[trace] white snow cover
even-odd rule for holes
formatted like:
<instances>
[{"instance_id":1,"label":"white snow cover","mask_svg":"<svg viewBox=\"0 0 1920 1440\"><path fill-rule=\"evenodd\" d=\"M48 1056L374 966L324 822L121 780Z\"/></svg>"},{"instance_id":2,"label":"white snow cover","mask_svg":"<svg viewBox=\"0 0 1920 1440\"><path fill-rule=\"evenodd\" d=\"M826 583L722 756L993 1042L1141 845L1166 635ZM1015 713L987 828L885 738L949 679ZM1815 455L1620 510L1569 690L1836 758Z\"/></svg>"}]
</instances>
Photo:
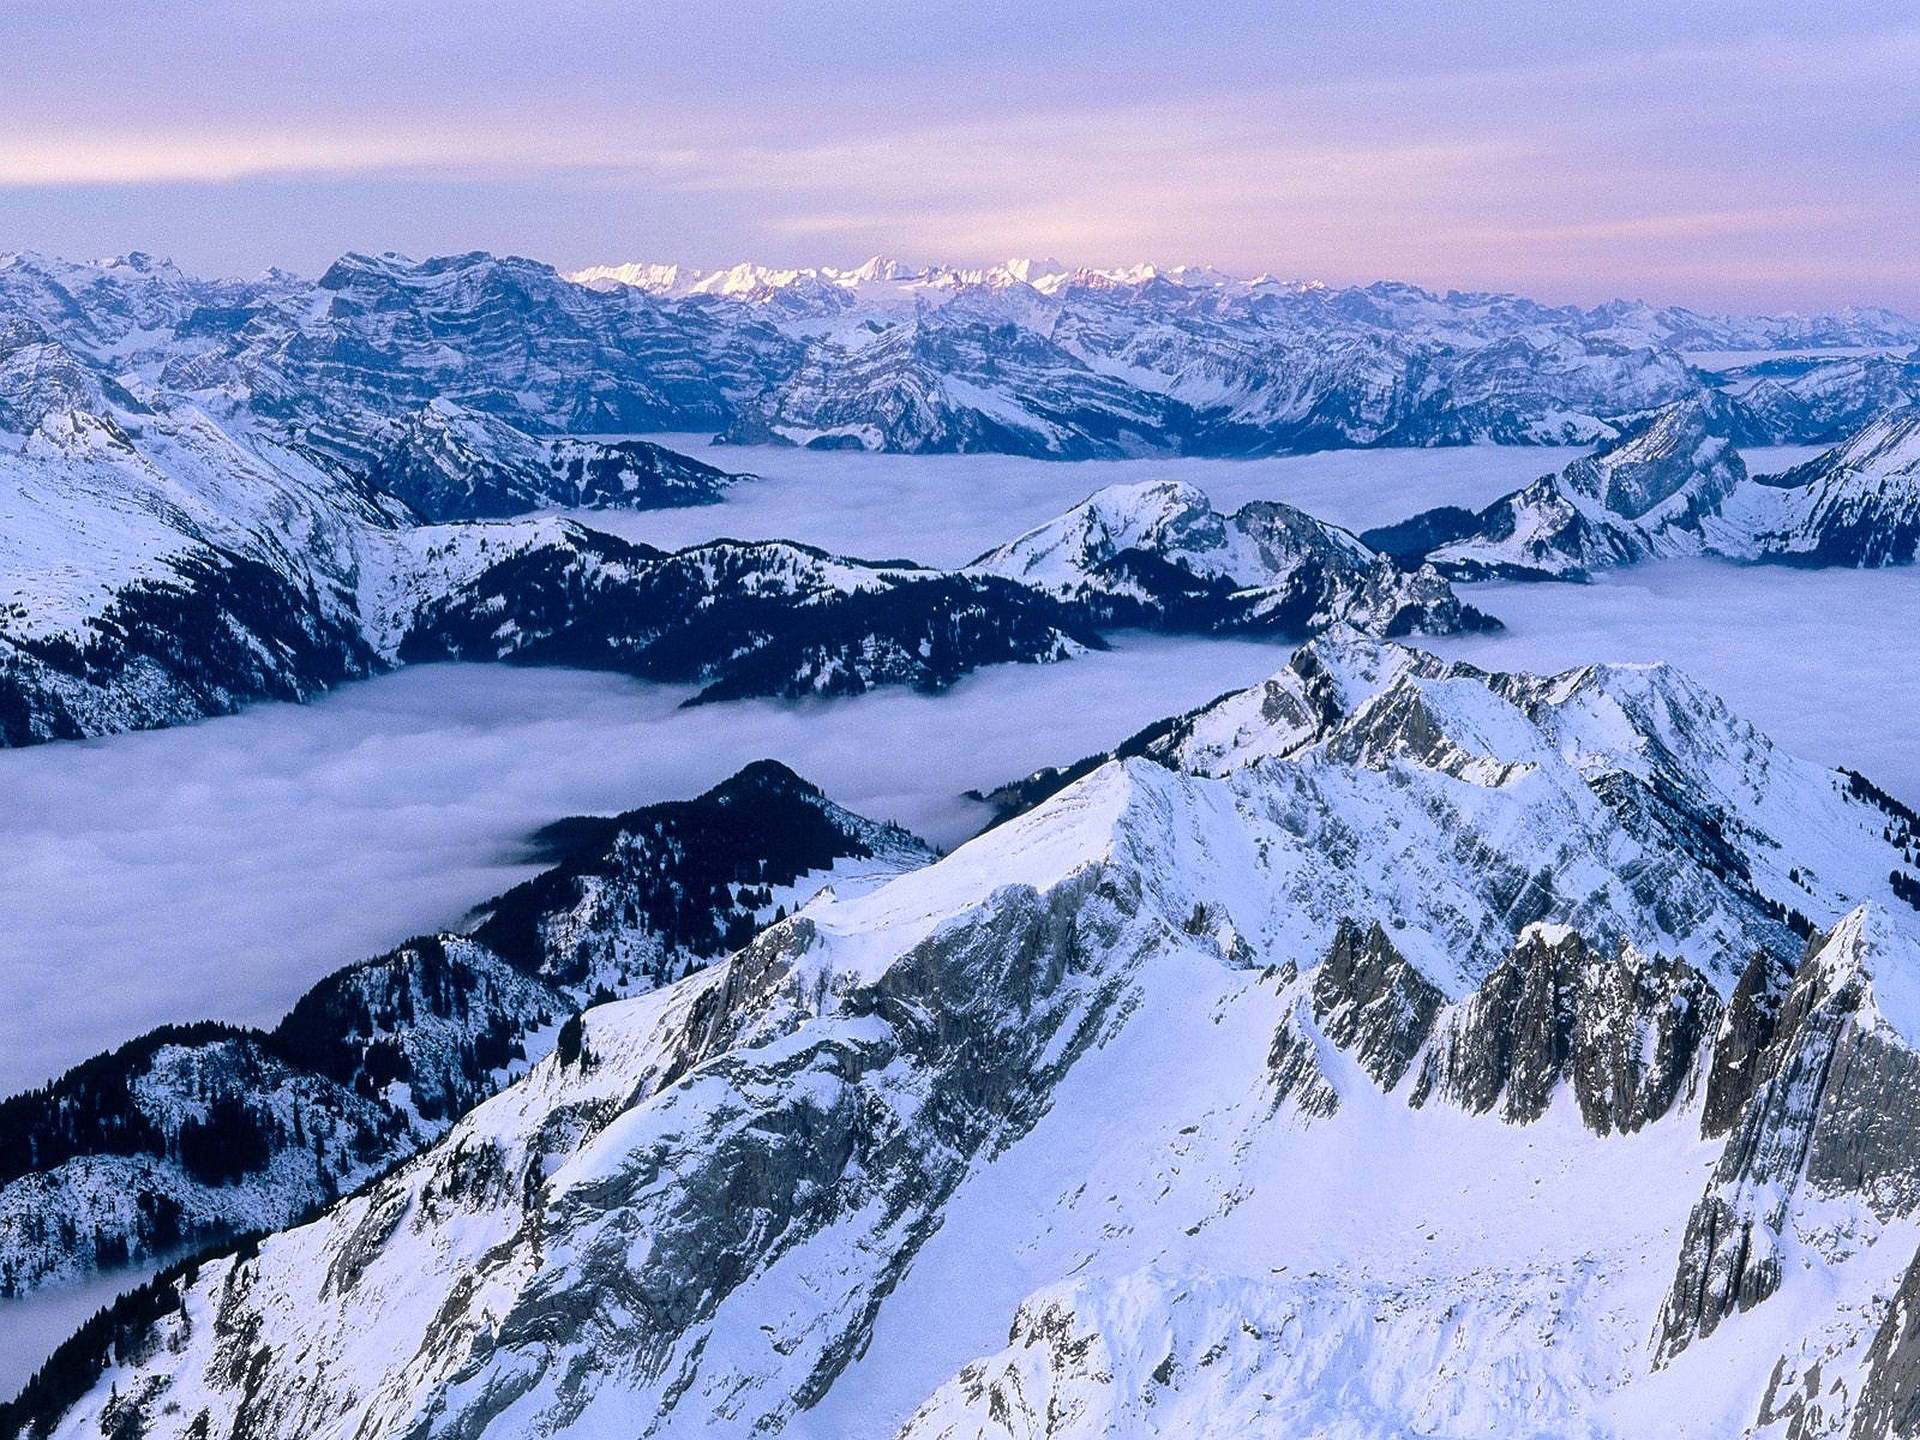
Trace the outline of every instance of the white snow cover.
<instances>
[{"instance_id":1,"label":"white snow cover","mask_svg":"<svg viewBox=\"0 0 1920 1440\"><path fill-rule=\"evenodd\" d=\"M417 1433L829 1437L1191 1434L1729 1436L1755 1422L1776 1360L1821 1337L1856 1366L1917 1235L1912 1222L1796 1229L1782 1292L1654 1370L1651 1335L1683 1228L1722 1147L1701 1137L1697 1073L1672 1111L1636 1135L1595 1136L1565 1094L1531 1126L1382 1092L1302 1008L1337 919L1378 920L1408 957L1458 995L1504 955L1520 932L1494 895L1507 856L1552 879L1541 922L1692 959L1726 990L1754 944L1782 944L1713 867L1685 863L1636 892L1650 857L1599 800L1623 775L1674 784L1679 803L1714 815L1766 895L1794 863L1818 875L1800 902L1833 933L1813 964L1863 967L1897 1046L1910 1051L1920 926L1885 893L1884 813L1847 796L1835 776L1790 759L1670 669L1601 667L1543 679L1480 676L1393 648L1343 641L1311 647L1344 719L1288 755L1263 745L1198 777L1140 760L1113 763L945 859L857 897L823 897L734 959L655 994L587 1013L587 1065L549 1062L466 1118L424 1159L247 1259L206 1265L153 1345L122 1355L57 1435L91 1435L115 1404L140 1403L151 1435L185 1434L203 1409L223 1434L246 1404L256 1432L312 1436ZM717 1218L696 1197L761 1172L719 1158L849 1114L914 1144L885 1154L926 1173L930 1197L853 1165L830 1201L802 1176L790 1234L763 1198L725 1220L764 1218L735 1283L695 1274L685 1331L651 1308L680 1252ZM947 1024L1012 1086L1045 1086L1025 1133L954 1157L942 1077L960 1051L893 1048L893 1037ZM1339 1108L1322 1119L1275 1099L1270 1056L1281 1025L1304 1025ZM227 1377L222 1340L243 1332L268 1355L244 1386ZM1066 903L1065 970L1047 970L1043 915ZM1011 924L1037 952L969 946Z\"/></svg>"},{"instance_id":2,"label":"white snow cover","mask_svg":"<svg viewBox=\"0 0 1920 1440\"><path fill-rule=\"evenodd\" d=\"M1071 595L1087 584L1092 568L1125 550L1149 550L1203 577L1222 577L1242 588L1266 587L1285 578L1297 556L1279 554L1236 518L1219 515L1199 487L1172 479L1106 487L1062 516L978 557L969 569L1036 585L1055 594ZM1330 547L1366 566L1375 556L1351 534L1303 515L1299 519Z\"/></svg>"}]
</instances>

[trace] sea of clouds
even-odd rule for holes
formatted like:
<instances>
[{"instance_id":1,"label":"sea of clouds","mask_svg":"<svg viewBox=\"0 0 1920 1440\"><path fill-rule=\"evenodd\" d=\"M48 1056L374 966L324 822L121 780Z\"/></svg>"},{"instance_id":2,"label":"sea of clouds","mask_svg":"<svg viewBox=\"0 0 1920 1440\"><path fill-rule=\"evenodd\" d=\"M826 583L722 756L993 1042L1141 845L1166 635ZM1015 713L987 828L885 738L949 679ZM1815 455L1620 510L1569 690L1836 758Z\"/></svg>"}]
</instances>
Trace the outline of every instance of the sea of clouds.
<instances>
[{"instance_id":1,"label":"sea of clouds","mask_svg":"<svg viewBox=\"0 0 1920 1440\"><path fill-rule=\"evenodd\" d=\"M456 665L420 667L345 688L308 706L270 705L187 728L0 753L0 967L10 1003L0 1013L0 1095L42 1082L72 1063L165 1021L271 1022L316 978L419 932L458 924L471 907L530 874L524 837L550 819L693 795L761 756L781 759L856 811L901 822L946 847L966 840L987 817L963 792L1108 748L1144 724L1265 676L1286 662L1284 645L1121 635L1110 652L1051 666L1002 666L970 676L943 697L888 690L851 700L678 708L689 691L595 673ZM1607 659L1679 663L1796 753L1856 769L1920 805L1920 748L1911 743L1920 685L1910 643L1920 631L1920 570L1806 572L1693 560L1638 567L1585 586L1496 584L1465 587L1474 602L1507 621L1506 633L1422 643L1489 667L1545 671ZM856 554L956 565L1111 483L1176 475L1203 486L1220 508L1276 497L1358 530L1440 503L1478 505L1565 461L1565 452L1534 450L1355 451L1245 463L1189 461L1064 465L989 457L859 457L707 447L676 437L714 462L760 472L720 507L642 514L592 513L588 521L663 546L727 536L795 538ZM79 1316L126 1280L0 1306L0 1390L10 1390ZM1809 451L1751 453L1755 470L1784 469Z\"/></svg>"}]
</instances>

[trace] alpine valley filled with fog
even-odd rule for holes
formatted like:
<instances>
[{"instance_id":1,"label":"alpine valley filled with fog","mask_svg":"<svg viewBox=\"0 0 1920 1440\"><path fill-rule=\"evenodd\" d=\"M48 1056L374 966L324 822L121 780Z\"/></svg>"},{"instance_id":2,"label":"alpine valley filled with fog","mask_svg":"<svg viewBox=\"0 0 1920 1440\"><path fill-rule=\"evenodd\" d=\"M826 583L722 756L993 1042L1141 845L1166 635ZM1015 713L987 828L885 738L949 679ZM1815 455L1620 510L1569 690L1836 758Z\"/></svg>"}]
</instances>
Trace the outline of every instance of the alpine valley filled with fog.
<instances>
[{"instance_id":1,"label":"alpine valley filled with fog","mask_svg":"<svg viewBox=\"0 0 1920 1440\"><path fill-rule=\"evenodd\" d=\"M1920 324L1888 308L1754 316L1145 266L556 267L483 253L344 255L316 278L202 279L161 259L0 258L0 1092L0 1432L66 1437L901 1437L1897 1436L1920 1423L1920 571Z\"/></svg>"}]
</instances>

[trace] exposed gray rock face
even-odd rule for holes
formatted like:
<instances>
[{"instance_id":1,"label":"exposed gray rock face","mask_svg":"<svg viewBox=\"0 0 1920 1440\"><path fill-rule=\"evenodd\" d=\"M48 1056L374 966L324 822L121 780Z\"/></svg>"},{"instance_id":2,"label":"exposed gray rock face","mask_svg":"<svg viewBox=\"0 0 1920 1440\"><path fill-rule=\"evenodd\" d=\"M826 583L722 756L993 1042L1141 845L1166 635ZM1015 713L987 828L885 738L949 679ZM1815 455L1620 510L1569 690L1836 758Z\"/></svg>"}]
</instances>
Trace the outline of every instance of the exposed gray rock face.
<instances>
[{"instance_id":1,"label":"exposed gray rock face","mask_svg":"<svg viewBox=\"0 0 1920 1440\"><path fill-rule=\"evenodd\" d=\"M1695 525L1747 477L1744 464L1731 446L1735 421L1730 403L1717 396L1679 404L1662 410L1628 440L1571 464L1560 478L1566 489L1599 503L1608 512L1628 520L1640 520L1665 502L1685 491L1685 508L1677 515L1663 518L1668 524Z\"/></svg>"},{"instance_id":2,"label":"exposed gray rock face","mask_svg":"<svg viewBox=\"0 0 1920 1440\"><path fill-rule=\"evenodd\" d=\"M1783 1243L1799 1207L1824 1196L1853 1195L1880 1221L1910 1214L1920 1199L1920 1054L1887 1017L1875 985L1898 995L1911 985L1909 947L1881 932L1885 922L1863 910L1810 942L1755 1069L1757 1084L1735 1123L1707 1191L1689 1217L1676 1275L1663 1310L1658 1336L1660 1359L1668 1359L1733 1315L1766 1300L1781 1285Z\"/></svg>"},{"instance_id":3,"label":"exposed gray rock face","mask_svg":"<svg viewBox=\"0 0 1920 1440\"><path fill-rule=\"evenodd\" d=\"M1562 1085L1570 1085L1586 1124L1598 1134L1631 1133L1664 1116L1686 1093L1722 1005L1707 978L1683 962L1621 953L1609 961L1572 932L1555 936L1536 930L1524 938L1510 959L1489 975L1480 990L1438 1028L1410 1100L1417 1105L1438 1099L1480 1113L1497 1109L1508 1120L1524 1124L1542 1117Z\"/></svg>"},{"instance_id":4,"label":"exposed gray rock face","mask_svg":"<svg viewBox=\"0 0 1920 1440\"><path fill-rule=\"evenodd\" d=\"M1850 1433L1854 1440L1906 1440L1920 1433L1920 1254L1905 1272L1866 1355L1867 1379L1857 1399Z\"/></svg>"},{"instance_id":5,"label":"exposed gray rock face","mask_svg":"<svg viewBox=\"0 0 1920 1440\"><path fill-rule=\"evenodd\" d=\"M1737 1123L1761 1081L1762 1069L1794 970L1770 951L1759 950L1741 975L1730 997L1715 1041L1702 1120L1702 1133L1711 1139L1723 1136Z\"/></svg>"},{"instance_id":6,"label":"exposed gray rock face","mask_svg":"<svg viewBox=\"0 0 1920 1440\"><path fill-rule=\"evenodd\" d=\"M355 1418L373 1434L557 1433L616 1415L648 1436L700 1414L735 1427L775 1430L816 1400L863 1347L876 1311L938 1222L939 1206L967 1171L1021 1134L1044 1111L1054 1085L1097 1035L1126 989L1128 966L1107 966L1142 897L1095 871L1043 895L1022 887L997 894L978 925L929 938L873 983L816 982L807 967L819 937L804 917L779 925L644 1019L593 1012L574 1062L555 1057L536 1079L482 1110L428 1156L349 1203L312 1261L276 1251L202 1270L224 1345L195 1404L219 1413L207 1433L286 1436ZM419 1347L374 1386L327 1366L284 1365L266 1338L289 1283L352 1331L387 1314L397 1285L421 1279L393 1269L407 1235L450 1226L499 1237L457 1273L444 1274ZM785 1275L822 1298L765 1339L795 1383L759 1386L743 1354L730 1361L725 1317L734 1292ZM154 1420L171 1401L166 1384L141 1391L140 1413ZM598 1152L606 1157L549 1184L547 1170ZM825 1255L806 1243L831 1228L839 1240Z\"/></svg>"},{"instance_id":7,"label":"exposed gray rock face","mask_svg":"<svg viewBox=\"0 0 1920 1440\"><path fill-rule=\"evenodd\" d=\"M1310 1028L1296 1003L1275 1031L1268 1062L1276 1108L1290 1101L1302 1115L1323 1119L1339 1110L1340 1092L1324 1073L1314 1032L1349 1054L1376 1085L1389 1092L1398 1085L1427 1039L1446 1002L1445 994L1395 949L1378 922L1363 930L1350 920L1342 920L1328 954L1306 982L1305 1010L1312 1016ZM1282 981L1282 989L1294 983L1291 975Z\"/></svg>"},{"instance_id":8,"label":"exposed gray rock face","mask_svg":"<svg viewBox=\"0 0 1920 1440\"><path fill-rule=\"evenodd\" d=\"M1524 1124L1540 1119L1563 1088L1570 1089L1586 1125L1599 1135L1632 1133L1660 1119L1691 1093L1722 1004L1706 977L1683 962L1643 958L1625 951L1609 961L1571 932L1554 935L1532 930L1471 996L1450 1006L1443 992L1396 952L1379 924L1364 933L1344 923L1332 949L1307 983L1317 1033L1349 1055L1381 1089L1392 1091L1418 1059L1408 1104L1442 1103ZM1311 1040L1291 1018L1277 1032L1271 1061L1279 1100L1297 1095L1307 1114L1330 1115L1339 1098L1317 1067Z\"/></svg>"},{"instance_id":9,"label":"exposed gray rock face","mask_svg":"<svg viewBox=\"0 0 1920 1440\"><path fill-rule=\"evenodd\" d=\"M1393 1090L1428 1037L1445 999L1444 993L1399 954L1378 922L1362 934L1352 923L1343 923L1333 946L1314 977L1313 992L1315 1015L1326 1037L1350 1053L1382 1089Z\"/></svg>"}]
</instances>

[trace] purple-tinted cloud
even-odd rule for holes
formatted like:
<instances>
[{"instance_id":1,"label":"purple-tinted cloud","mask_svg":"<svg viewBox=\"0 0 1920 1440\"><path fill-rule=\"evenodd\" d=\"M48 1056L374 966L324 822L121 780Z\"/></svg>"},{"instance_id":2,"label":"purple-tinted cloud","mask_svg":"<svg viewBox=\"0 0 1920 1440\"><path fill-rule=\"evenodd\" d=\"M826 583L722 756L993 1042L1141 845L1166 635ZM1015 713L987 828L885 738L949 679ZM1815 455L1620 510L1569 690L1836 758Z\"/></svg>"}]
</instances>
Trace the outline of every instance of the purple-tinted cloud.
<instances>
[{"instance_id":1,"label":"purple-tinted cloud","mask_svg":"<svg viewBox=\"0 0 1920 1440\"><path fill-rule=\"evenodd\" d=\"M0 99L0 243L91 254L141 246L202 269L317 268L341 248L514 249L569 265L634 258L851 262L876 249L958 261L1043 251L1090 263L1191 260L1347 281L1394 275L1443 285L1510 286L1586 301L1624 292L1711 306L1804 306L1876 301L1920 309L1920 276L1907 243L1920 213L1911 136L1920 132L1920 26L1877 6L1762 3L1564 8L1486 0L1470 7L1218 5L1203 14L1167 5L905 7L875 4L502 3L107 4L80 1L0 19L11 79Z\"/></svg>"}]
</instances>

